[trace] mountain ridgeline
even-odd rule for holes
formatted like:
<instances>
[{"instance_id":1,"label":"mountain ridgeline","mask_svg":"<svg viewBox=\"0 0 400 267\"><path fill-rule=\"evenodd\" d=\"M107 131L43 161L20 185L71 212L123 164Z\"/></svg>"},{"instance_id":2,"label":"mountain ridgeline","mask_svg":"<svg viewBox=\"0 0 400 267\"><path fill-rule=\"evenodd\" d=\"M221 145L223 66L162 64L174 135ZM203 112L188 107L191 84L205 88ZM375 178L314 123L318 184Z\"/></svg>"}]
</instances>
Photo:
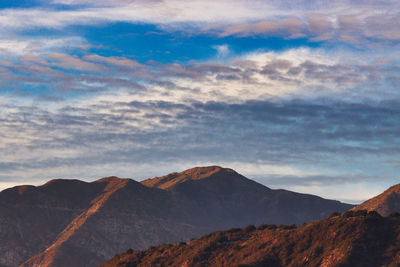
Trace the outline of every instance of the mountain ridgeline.
<instances>
[{"instance_id":1,"label":"mountain ridgeline","mask_svg":"<svg viewBox=\"0 0 400 267\"><path fill-rule=\"evenodd\" d=\"M5 190L0 193L0 256L0 266L86 266L95 266L108 260L116 253L130 248L137 250L154 245L179 241L183 242L213 231L245 226L251 224L301 224L326 217L333 212L342 212L354 207L351 205L324 199L316 196L296 193L284 190L272 190L241 175L232 170L215 166L199 167L161 177L145 180L140 183L133 180L114 177L104 178L90 183L77 180L53 180L41 186L19 186Z\"/></svg>"},{"instance_id":2,"label":"mountain ridgeline","mask_svg":"<svg viewBox=\"0 0 400 267\"><path fill-rule=\"evenodd\" d=\"M400 212L400 184L391 187L379 195L366 201L363 203L353 208L353 210L361 210L376 211L383 216L387 216L394 212Z\"/></svg>"}]
</instances>

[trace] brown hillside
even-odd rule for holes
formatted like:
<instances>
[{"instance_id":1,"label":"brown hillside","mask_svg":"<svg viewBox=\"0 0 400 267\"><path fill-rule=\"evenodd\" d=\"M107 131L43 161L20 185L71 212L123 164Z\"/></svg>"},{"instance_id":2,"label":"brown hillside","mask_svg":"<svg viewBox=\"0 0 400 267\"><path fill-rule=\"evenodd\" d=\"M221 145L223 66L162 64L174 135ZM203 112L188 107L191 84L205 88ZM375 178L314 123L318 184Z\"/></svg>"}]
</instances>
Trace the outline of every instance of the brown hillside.
<instances>
[{"instance_id":1,"label":"brown hillside","mask_svg":"<svg viewBox=\"0 0 400 267\"><path fill-rule=\"evenodd\" d=\"M394 212L400 212L400 184L397 185L393 186L388 189L381 194L364 202L361 204L353 208L355 210L366 210L370 211L375 210L383 216L387 216Z\"/></svg>"},{"instance_id":2,"label":"brown hillside","mask_svg":"<svg viewBox=\"0 0 400 267\"><path fill-rule=\"evenodd\" d=\"M122 254L115 256L106 264L101 267L121 266L128 267L167 266L179 266L204 267L208 266L255 267L267 266L271 267L286 266L342 266L355 267L400 266L400 217L382 218L377 213L355 212L347 212L342 215L333 216L327 219L313 222L296 228L289 226L262 225L257 228L249 226L242 229L234 229L216 232L195 240L152 247L144 251L134 252L130 250Z\"/></svg>"}]
</instances>

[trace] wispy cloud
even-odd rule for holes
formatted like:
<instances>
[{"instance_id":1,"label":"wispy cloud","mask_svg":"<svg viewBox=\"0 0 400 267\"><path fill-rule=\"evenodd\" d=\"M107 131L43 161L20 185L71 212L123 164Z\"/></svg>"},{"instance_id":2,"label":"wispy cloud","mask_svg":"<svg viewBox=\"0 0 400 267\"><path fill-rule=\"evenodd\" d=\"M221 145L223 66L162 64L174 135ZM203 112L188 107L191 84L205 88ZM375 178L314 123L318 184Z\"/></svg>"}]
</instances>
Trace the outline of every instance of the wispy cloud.
<instances>
[{"instance_id":1,"label":"wispy cloud","mask_svg":"<svg viewBox=\"0 0 400 267\"><path fill-rule=\"evenodd\" d=\"M217 58L221 59L225 58L230 54L230 50L228 45L224 44L225 45L218 45L213 47L217 52Z\"/></svg>"},{"instance_id":2,"label":"wispy cloud","mask_svg":"<svg viewBox=\"0 0 400 267\"><path fill-rule=\"evenodd\" d=\"M399 1L308 1L177 1L107 0L95 1L58 0L24 8L0 8L0 169L4 183L25 180L31 182L55 177L76 178L115 175L145 178L198 165L215 164L232 167L245 174L277 187L289 187L294 190L318 193L332 197L334 184L347 184L343 197L352 195L349 188L354 183L367 185L357 193L358 200L367 194L375 176L380 186L392 184L399 169L400 146L398 121L400 92L399 15L400 5ZM166 46L149 46L151 36L163 36L155 41ZM177 50L188 50L181 56L176 58ZM192 57L198 51L205 53L198 57ZM171 53L169 60L162 60L167 53ZM149 56L139 57L144 50ZM154 164L160 172L155 173Z\"/></svg>"},{"instance_id":3,"label":"wispy cloud","mask_svg":"<svg viewBox=\"0 0 400 267\"><path fill-rule=\"evenodd\" d=\"M111 172L113 166L118 166L118 175L135 177L135 166L163 163L178 167L212 162L226 164L238 162L234 167L246 174L258 175L247 165L262 161L270 167L259 170L258 177L263 174L265 178L282 177L264 182L276 187L285 187L288 182L296 178L298 188L310 183L314 186L327 187L338 181L320 178L322 174L332 177L341 177L351 184L370 181L361 177L366 172L378 182L391 184L395 179L393 163L386 162L400 156L399 126L393 114L400 114L399 103L363 104L349 104L344 102L318 103L292 101L288 102L252 101L239 104L229 104L221 102L207 102L175 103L160 101L114 101L110 99L80 106L76 104L72 107L67 104L64 108L54 110L29 106L5 106L2 110L0 131L2 135L0 157L8 160L1 163L2 176L41 178L55 175L73 177L85 176L89 173L98 176ZM360 170L360 174L354 179L353 168ZM142 171L140 178L154 173ZM381 167L376 169L370 162L374 162ZM342 166L339 172L336 168L338 164Z\"/></svg>"},{"instance_id":4,"label":"wispy cloud","mask_svg":"<svg viewBox=\"0 0 400 267\"><path fill-rule=\"evenodd\" d=\"M37 54L52 51L60 50L64 51L70 48L84 48L88 45L86 41L82 38L77 36L69 37L52 37L54 38L46 37L29 37L29 38L13 36L5 37L0 38L0 57L7 57L11 55Z\"/></svg>"},{"instance_id":5,"label":"wispy cloud","mask_svg":"<svg viewBox=\"0 0 400 267\"><path fill-rule=\"evenodd\" d=\"M3 31L38 28L62 28L72 25L92 25L113 22L148 23L185 31L193 28L201 29L205 32L216 32L222 36L233 35L260 35L281 36L287 38L295 38L304 37L313 40L341 40L345 42L369 42L375 40L397 41L400 37L399 27L399 5L397 1L362 2L342 0L321 3L317 1L299 1L294 4L288 3L284 4L280 1L251 1L191 1L169 0L167 1L101 1L94 3L90 1L57 1L53 2L77 6L71 10L57 10L56 6L44 9L40 7L33 9L8 9L0 11L0 21Z\"/></svg>"},{"instance_id":6,"label":"wispy cloud","mask_svg":"<svg viewBox=\"0 0 400 267\"><path fill-rule=\"evenodd\" d=\"M262 100L304 98L313 99L328 97L355 102L364 102L372 98L376 101L394 99L399 93L396 79L400 71L395 57L390 59L377 55L373 57L354 57L347 52L326 52L322 50L300 48L279 52L259 52L233 57L222 62L212 62L177 64L164 64L153 62L143 64L129 58L112 56L108 57L92 54L81 56L62 53L30 53L0 61L2 84L4 88L12 88L30 96L62 97L76 91L78 97L89 94L98 99L106 100L110 98L130 99L131 101L160 100L177 103L184 103L190 99L203 102L223 100L228 103L238 103L251 100ZM41 86L43 90L25 90L29 88L37 88ZM222 53L226 53L226 48L222 47Z\"/></svg>"}]
</instances>

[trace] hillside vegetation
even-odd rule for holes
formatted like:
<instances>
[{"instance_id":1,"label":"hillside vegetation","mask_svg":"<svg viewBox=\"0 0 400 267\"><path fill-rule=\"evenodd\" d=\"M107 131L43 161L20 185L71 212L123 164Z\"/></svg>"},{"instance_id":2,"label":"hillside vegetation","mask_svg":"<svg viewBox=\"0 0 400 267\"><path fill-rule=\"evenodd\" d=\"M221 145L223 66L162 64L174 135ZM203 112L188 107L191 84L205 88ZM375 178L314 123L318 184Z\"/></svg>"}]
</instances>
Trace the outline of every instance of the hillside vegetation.
<instances>
[{"instance_id":1,"label":"hillside vegetation","mask_svg":"<svg viewBox=\"0 0 400 267\"><path fill-rule=\"evenodd\" d=\"M230 266L244 267L279 266L358 266L363 267L374 266L400 266L400 214L393 214L386 218L382 217L376 212L362 211L349 211L343 214L334 213L329 218L302 225L298 227L291 225L261 225L256 228L250 225L244 228L236 228L225 231L219 231L188 242L184 242L151 247L146 250L136 252L129 250L124 253L116 255L107 263L100 266L105 267L117 266L124 267L171 266Z\"/></svg>"}]
</instances>

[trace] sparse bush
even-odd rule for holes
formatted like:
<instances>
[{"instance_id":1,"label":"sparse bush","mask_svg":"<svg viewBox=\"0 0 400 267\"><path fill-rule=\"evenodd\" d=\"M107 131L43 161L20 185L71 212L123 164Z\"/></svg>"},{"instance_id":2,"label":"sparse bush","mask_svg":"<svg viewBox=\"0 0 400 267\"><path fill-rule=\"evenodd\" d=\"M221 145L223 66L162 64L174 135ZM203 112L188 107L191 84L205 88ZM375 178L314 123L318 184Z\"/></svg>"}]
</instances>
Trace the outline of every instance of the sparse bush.
<instances>
[{"instance_id":1,"label":"sparse bush","mask_svg":"<svg viewBox=\"0 0 400 267\"><path fill-rule=\"evenodd\" d=\"M266 257L257 263L252 265L252 267L257 267L272 266L283 266L279 260L279 259L268 257Z\"/></svg>"},{"instance_id":2,"label":"sparse bush","mask_svg":"<svg viewBox=\"0 0 400 267\"><path fill-rule=\"evenodd\" d=\"M282 225L284 224L278 226L279 229L289 230L291 229L295 229L298 227L294 224L288 225Z\"/></svg>"},{"instance_id":3,"label":"sparse bush","mask_svg":"<svg viewBox=\"0 0 400 267\"><path fill-rule=\"evenodd\" d=\"M365 216L369 213L368 212L367 210L356 210L355 212L354 210L355 216Z\"/></svg>"},{"instance_id":4,"label":"sparse bush","mask_svg":"<svg viewBox=\"0 0 400 267\"><path fill-rule=\"evenodd\" d=\"M133 254L133 252L134 252L132 248L130 248L124 253L129 254Z\"/></svg>"},{"instance_id":5,"label":"sparse bush","mask_svg":"<svg viewBox=\"0 0 400 267\"><path fill-rule=\"evenodd\" d=\"M263 230L267 228L269 226L266 224L262 224L258 226L257 225L257 230Z\"/></svg>"},{"instance_id":6,"label":"sparse bush","mask_svg":"<svg viewBox=\"0 0 400 267\"><path fill-rule=\"evenodd\" d=\"M313 255L317 257L320 256L322 254L324 249L322 249L324 248L320 246L316 246L313 252L315 254Z\"/></svg>"},{"instance_id":7,"label":"sparse bush","mask_svg":"<svg viewBox=\"0 0 400 267\"><path fill-rule=\"evenodd\" d=\"M213 241L209 243L207 247L204 248L205 253L206 252L210 252L214 251L217 247L217 243L214 241Z\"/></svg>"},{"instance_id":8,"label":"sparse bush","mask_svg":"<svg viewBox=\"0 0 400 267\"><path fill-rule=\"evenodd\" d=\"M223 242L227 240L228 239L224 232L218 232L215 237L214 241L217 242Z\"/></svg>"},{"instance_id":9,"label":"sparse bush","mask_svg":"<svg viewBox=\"0 0 400 267\"><path fill-rule=\"evenodd\" d=\"M162 252L168 249L174 245L171 244L165 244L161 245L158 247L161 252Z\"/></svg>"},{"instance_id":10,"label":"sparse bush","mask_svg":"<svg viewBox=\"0 0 400 267\"><path fill-rule=\"evenodd\" d=\"M345 214L344 212L342 216L345 218L355 217L354 216L354 215L353 211L346 211Z\"/></svg>"},{"instance_id":11,"label":"sparse bush","mask_svg":"<svg viewBox=\"0 0 400 267\"><path fill-rule=\"evenodd\" d=\"M263 230L265 229L272 230L277 228L277 226L273 224L262 224L258 226L257 229L258 230Z\"/></svg>"},{"instance_id":12,"label":"sparse bush","mask_svg":"<svg viewBox=\"0 0 400 267\"><path fill-rule=\"evenodd\" d=\"M298 228L302 228L306 226L308 224L306 223L302 223L302 224L298 226Z\"/></svg>"},{"instance_id":13,"label":"sparse bush","mask_svg":"<svg viewBox=\"0 0 400 267\"><path fill-rule=\"evenodd\" d=\"M246 233L249 233L257 229L256 228L254 225L249 225L244 228L243 227L243 231Z\"/></svg>"},{"instance_id":14,"label":"sparse bush","mask_svg":"<svg viewBox=\"0 0 400 267\"><path fill-rule=\"evenodd\" d=\"M347 218L354 217L358 217L365 216L369 213L368 212L367 210L357 210L355 211L348 211L343 214L343 217Z\"/></svg>"},{"instance_id":15,"label":"sparse bush","mask_svg":"<svg viewBox=\"0 0 400 267\"><path fill-rule=\"evenodd\" d=\"M377 212L375 211L370 211L369 213L368 211L367 218L372 219L378 219L383 217Z\"/></svg>"},{"instance_id":16,"label":"sparse bush","mask_svg":"<svg viewBox=\"0 0 400 267\"><path fill-rule=\"evenodd\" d=\"M392 212L388 217L392 218L396 218L400 217L400 213L396 212Z\"/></svg>"},{"instance_id":17,"label":"sparse bush","mask_svg":"<svg viewBox=\"0 0 400 267\"><path fill-rule=\"evenodd\" d=\"M225 232L232 233L240 232L243 230L240 228L232 228L228 230Z\"/></svg>"},{"instance_id":18,"label":"sparse bush","mask_svg":"<svg viewBox=\"0 0 400 267\"><path fill-rule=\"evenodd\" d=\"M336 217L341 215L342 214L338 212L334 212L330 214L329 218Z\"/></svg>"}]
</instances>

